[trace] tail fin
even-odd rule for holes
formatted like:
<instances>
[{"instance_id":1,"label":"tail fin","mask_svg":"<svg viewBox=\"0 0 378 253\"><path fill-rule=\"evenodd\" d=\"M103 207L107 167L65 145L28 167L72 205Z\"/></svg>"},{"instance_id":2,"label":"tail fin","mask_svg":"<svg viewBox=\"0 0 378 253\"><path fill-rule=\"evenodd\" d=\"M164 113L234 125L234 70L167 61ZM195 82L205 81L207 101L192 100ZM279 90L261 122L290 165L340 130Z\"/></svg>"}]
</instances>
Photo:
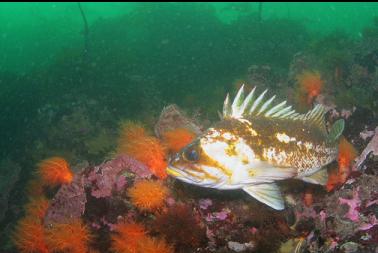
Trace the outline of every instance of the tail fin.
<instances>
[{"instance_id":1,"label":"tail fin","mask_svg":"<svg viewBox=\"0 0 378 253\"><path fill-rule=\"evenodd\" d=\"M345 122L344 119L338 119L333 125L328 135L328 141L330 142L334 142L338 140L341 135L343 131L345 126Z\"/></svg>"}]
</instances>

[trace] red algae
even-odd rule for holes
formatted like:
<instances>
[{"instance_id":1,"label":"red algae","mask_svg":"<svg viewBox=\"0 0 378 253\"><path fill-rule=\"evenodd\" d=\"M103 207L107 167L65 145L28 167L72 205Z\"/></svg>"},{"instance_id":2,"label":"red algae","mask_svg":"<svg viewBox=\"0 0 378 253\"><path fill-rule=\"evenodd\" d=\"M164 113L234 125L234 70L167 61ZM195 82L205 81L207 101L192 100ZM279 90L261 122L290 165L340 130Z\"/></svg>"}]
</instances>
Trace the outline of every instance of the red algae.
<instances>
[{"instance_id":1,"label":"red algae","mask_svg":"<svg viewBox=\"0 0 378 253\"><path fill-rule=\"evenodd\" d=\"M202 245L206 240L206 232L205 228L200 225L199 221L199 217L196 217L191 207L181 204L172 206L165 212L163 212L157 215L154 224L155 229L159 232L164 235L168 242L174 243L175 245L193 247L197 247Z\"/></svg>"}]
</instances>

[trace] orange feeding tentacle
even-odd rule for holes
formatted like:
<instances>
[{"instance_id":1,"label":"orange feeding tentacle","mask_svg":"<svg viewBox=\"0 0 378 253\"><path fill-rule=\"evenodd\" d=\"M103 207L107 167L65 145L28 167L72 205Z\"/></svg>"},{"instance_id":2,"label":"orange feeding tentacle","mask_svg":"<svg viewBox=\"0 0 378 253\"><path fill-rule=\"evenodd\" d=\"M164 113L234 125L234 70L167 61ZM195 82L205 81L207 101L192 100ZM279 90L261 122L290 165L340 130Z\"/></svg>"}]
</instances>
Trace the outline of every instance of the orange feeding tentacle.
<instances>
[{"instance_id":1,"label":"orange feeding tentacle","mask_svg":"<svg viewBox=\"0 0 378 253\"><path fill-rule=\"evenodd\" d=\"M194 140L196 136L194 133L187 129L183 128L176 128L178 129L171 130L164 133L163 134L163 140L165 144L168 148L170 150L173 152L177 152L179 151Z\"/></svg>"},{"instance_id":2,"label":"orange feeding tentacle","mask_svg":"<svg viewBox=\"0 0 378 253\"><path fill-rule=\"evenodd\" d=\"M328 173L328 180L326 186L326 190L329 192L333 190L333 189L339 185L339 177L338 172L336 168L333 169L333 170Z\"/></svg>"},{"instance_id":3,"label":"orange feeding tentacle","mask_svg":"<svg viewBox=\"0 0 378 253\"><path fill-rule=\"evenodd\" d=\"M88 244L91 238L89 230L83 223L80 219L75 219L67 223L59 224L53 224L50 228L46 230L46 244L48 245L48 249L54 252L63 252L80 253L87 252L88 248Z\"/></svg>"},{"instance_id":4,"label":"orange feeding tentacle","mask_svg":"<svg viewBox=\"0 0 378 253\"><path fill-rule=\"evenodd\" d=\"M137 253L174 253L174 248L170 245L163 239L157 238L146 237L138 241L138 249Z\"/></svg>"},{"instance_id":5,"label":"orange feeding tentacle","mask_svg":"<svg viewBox=\"0 0 378 253\"><path fill-rule=\"evenodd\" d=\"M30 180L29 181L26 186L26 192L28 196L33 198L36 197L42 196L44 193L44 189L42 181L40 178L34 178Z\"/></svg>"},{"instance_id":6,"label":"orange feeding tentacle","mask_svg":"<svg viewBox=\"0 0 378 253\"><path fill-rule=\"evenodd\" d=\"M114 252L119 253L137 253L138 240L139 241L146 237L146 232L145 227L137 223L121 223L116 225L114 233L111 237L112 243L111 247Z\"/></svg>"},{"instance_id":7,"label":"orange feeding tentacle","mask_svg":"<svg viewBox=\"0 0 378 253\"><path fill-rule=\"evenodd\" d=\"M44 228L41 220L33 216L29 215L19 220L17 225L13 237L13 241L15 245L21 253L33 253L37 252L42 253L47 253L49 252L45 243Z\"/></svg>"},{"instance_id":8,"label":"orange feeding tentacle","mask_svg":"<svg viewBox=\"0 0 378 253\"><path fill-rule=\"evenodd\" d=\"M344 138L341 138L339 145L338 164L338 170L334 170L330 172L326 188L328 192L329 191L333 190L336 186L341 185L346 181L351 171L351 169L352 163L357 156L357 152L353 145Z\"/></svg>"},{"instance_id":9,"label":"orange feeding tentacle","mask_svg":"<svg viewBox=\"0 0 378 253\"><path fill-rule=\"evenodd\" d=\"M143 126L139 123L131 121L123 121L121 124L121 128L119 140L118 145L119 152L123 151L124 148L127 148L128 142L140 138L142 138L147 135L147 134ZM126 145L126 147L123 146Z\"/></svg>"},{"instance_id":10,"label":"orange feeding tentacle","mask_svg":"<svg viewBox=\"0 0 378 253\"><path fill-rule=\"evenodd\" d=\"M166 158L166 151L158 138L148 135L144 129L140 124L129 122L125 122L122 127L117 151L118 154L127 154L138 160L148 166L153 174L157 177L164 180L167 176L166 169L167 165Z\"/></svg>"},{"instance_id":11,"label":"orange feeding tentacle","mask_svg":"<svg viewBox=\"0 0 378 253\"><path fill-rule=\"evenodd\" d=\"M311 104L314 100L321 92L323 88L324 81L321 78L321 76L319 72L315 71L304 71L303 73L299 74L296 78L299 84L299 99L306 102L307 105L311 105Z\"/></svg>"},{"instance_id":12,"label":"orange feeding tentacle","mask_svg":"<svg viewBox=\"0 0 378 253\"><path fill-rule=\"evenodd\" d=\"M63 158L59 157L51 157L51 158L44 160L38 164L38 171L43 184L49 186L53 187L62 184L70 183L71 182L73 178L73 174L71 170L70 169L68 162Z\"/></svg>"},{"instance_id":13,"label":"orange feeding tentacle","mask_svg":"<svg viewBox=\"0 0 378 253\"><path fill-rule=\"evenodd\" d=\"M39 197L31 199L25 206L26 213L31 216L34 217L41 219L43 219L44 218L46 213L49 206L49 202L47 198L43 196L41 197Z\"/></svg>"},{"instance_id":14,"label":"orange feeding tentacle","mask_svg":"<svg viewBox=\"0 0 378 253\"><path fill-rule=\"evenodd\" d=\"M168 188L158 181L145 180L134 183L136 184L127 191L128 195L131 199L131 201L139 210L144 211L148 211L152 212L161 209L164 205L165 201L168 196Z\"/></svg>"},{"instance_id":15,"label":"orange feeding tentacle","mask_svg":"<svg viewBox=\"0 0 378 253\"><path fill-rule=\"evenodd\" d=\"M343 183L345 182L351 171L350 172L351 166L352 161L357 157L357 152L353 145L344 138L343 137L340 141L339 146L338 162L339 168L339 175L342 182Z\"/></svg>"},{"instance_id":16,"label":"orange feeding tentacle","mask_svg":"<svg viewBox=\"0 0 378 253\"><path fill-rule=\"evenodd\" d=\"M312 188L307 187L303 197L305 205L308 207L312 206L314 200L313 199L313 192Z\"/></svg>"}]
</instances>

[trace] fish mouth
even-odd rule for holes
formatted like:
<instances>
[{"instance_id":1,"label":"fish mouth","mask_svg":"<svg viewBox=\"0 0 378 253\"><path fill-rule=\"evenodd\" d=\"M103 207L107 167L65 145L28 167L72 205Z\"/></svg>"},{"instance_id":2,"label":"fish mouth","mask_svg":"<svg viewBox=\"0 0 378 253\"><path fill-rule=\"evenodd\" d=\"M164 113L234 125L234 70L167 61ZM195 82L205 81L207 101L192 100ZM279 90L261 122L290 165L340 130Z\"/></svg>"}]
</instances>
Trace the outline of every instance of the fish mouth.
<instances>
[{"instance_id":1,"label":"fish mouth","mask_svg":"<svg viewBox=\"0 0 378 253\"><path fill-rule=\"evenodd\" d=\"M167 174L174 177L179 178L186 178L188 175L181 169L174 165L178 160L179 162L179 153L177 153L172 157L171 157L168 163L168 165L166 169Z\"/></svg>"},{"instance_id":2,"label":"fish mouth","mask_svg":"<svg viewBox=\"0 0 378 253\"><path fill-rule=\"evenodd\" d=\"M172 176L175 177L180 177L184 176L182 172L183 171L178 170L178 169L171 165L168 165L168 167L166 169L167 174Z\"/></svg>"},{"instance_id":3,"label":"fish mouth","mask_svg":"<svg viewBox=\"0 0 378 253\"><path fill-rule=\"evenodd\" d=\"M171 163L169 163L167 168L166 169L167 174L177 178L186 178L190 177L185 171L175 166Z\"/></svg>"},{"instance_id":4,"label":"fish mouth","mask_svg":"<svg viewBox=\"0 0 378 253\"><path fill-rule=\"evenodd\" d=\"M182 181L190 183L198 183L202 181L194 177L182 170L176 167L171 164L170 163L166 169L167 174Z\"/></svg>"}]
</instances>

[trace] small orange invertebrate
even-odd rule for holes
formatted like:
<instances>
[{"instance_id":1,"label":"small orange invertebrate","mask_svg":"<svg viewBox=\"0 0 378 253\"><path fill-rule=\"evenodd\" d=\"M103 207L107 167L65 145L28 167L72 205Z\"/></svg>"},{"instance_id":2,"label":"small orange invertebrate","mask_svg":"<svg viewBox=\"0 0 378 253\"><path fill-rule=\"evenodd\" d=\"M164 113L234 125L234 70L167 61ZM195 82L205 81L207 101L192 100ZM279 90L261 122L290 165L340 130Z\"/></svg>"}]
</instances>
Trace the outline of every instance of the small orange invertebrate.
<instances>
[{"instance_id":1,"label":"small orange invertebrate","mask_svg":"<svg viewBox=\"0 0 378 253\"><path fill-rule=\"evenodd\" d=\"M49 186L53 187L62 184L70 183L71 182L73 178L73 174L70 169L69 165L65 159L60 157L51 157L51 158L44 160L38 164L38 171L43 184Z\"/></svg>"},{"instance_id":2,"label":"small orange invertebrate","mask_svg":"<svg viewBox=\"0 0 378 253\"><path fill-rule=\"evenodd\" d=\"M339 167L339 174L341 178L342 182L345 182L350 173L351 165L353 161L357 156L357 152L353 145L344 138L341 138L339 145L338 163Z\"/></svg>"},{"instance_id":3,"label":"small orange invertebrate","mask_svg":"<svg viewBox=\"0 0 378 253\"><path fill-rule=\"evenodd\" d=\"M47 253L49 252L45 243L44 230L41 220L33 216L29 215L19 220L14 233L13 237L13 241L18 250L22 253L33 253L37 252L42 253Z\"/></svg>"},{"instance_id":4,"label":"small orange invertebrate","mask_svg":"<svg viewBox=\"0 0 378 253\"><path fill-rule=\"evenodd\" d=\"M159 139L155 137L146 134L145 130L140 124L127 122L123 125L117 151L118 154L127 154L148 166L153 174L157 177L164 180L167 176L166 169L167 165L166 158L166 153L164 148Z\"/></svg>"},{"instance_id":5,"label":"small orange invertebrate","mask_svg":"<svg viewBox=\"0 0 378 253\"><path fill-rule=\"evenodd\" d=\"M112 250L117 253L137 253L138 240L139 241L146 237L146 232L144 226L136 223L121 223L116 225L115 231L116 233L111 236L112 244Z\"/></svg>"},{"instance_id":6,"label":"small orange invertebrate","mask_svg":"<svg viewBox=\"0 0 378 253\"><path fill-rule=\"evenodd\" d=\"M301 102L310 105L313 101L320 93L322 90L324 82L321 78L321 76L319 72L315 71L304 71L303 73L299 74L296 78L299 84L299 93L298 95Z\"/></svg>"},{"instance_id":7,"label":"small orange invertebrate","mask_svg":"<svg viewBox=\"0 0 378 253\"><path fill-rule=\"evenodd\" d=\"M196 138L195 134L189 130L184 128L176 128L178 129L171 130L164 133L163 134L163 140L165 144L168 148L170 150L173 152L177 152L190 143Z\"/></svg>"},{"instance_id":8,"label":"small orange invertebrate","mask_svg":"<svg viewBox=\"0 0 378 253\"><path fill-rule=\"evenodd\" d=\"M29 197L36 197L40 196L44 194L43 183L42 183L40 178L34 178L30 180L29 180L26 186L26 192Z\"/></svg>"},{"instance_id":9,"label":"small orange invertebrate","mask_svg":"<svg viewBox=\"0 0 378 253\"><path fill-rule=\"evenodd\" d=\"M304 204L308 207L312 206L313 202L313 190L311 188L307 188L305 192L303 197L304 203Z\"/></svg>"},{"instance_id":10,"label":"small orange invertebrate","mask_svg":"<svg viewBox=\"0 0 378 253\"><path fill-rule=\"evenodd\" d=\"M138 253L174 253L174 248L170 245L163 239L147 237L141 239L138 243Z\"/></svg>"},{"instance_id":11,"label":"small orange invertebrate","mask_svg":"<svg viewBox=\"0 0 378 253\"><path fill-rule=\"evenodd\" d=\"M51 228L46 229L46 243L50 251L55 252L61 252L80 253L87 252L88 248L88 244L90 240L91 236L88 228L84 225L80 219L76 219L67 223L59 224L53 224Z\"/></svg>"},{"instance_id":12,"label":"small orange invertebrate","mask_svg":"<svg viewBox=\"0 0 378 253\"><path fill-rule=\"evenodd\" d=\"M131 199L131 201L139 210L144 211L148 211L152 212L158 210L163 207L166 199L168 195L168 188L158 181L145 180L134 183L136 184L127 191L128 195Z\"/></svg>"},{"instance_id":13,"label":"small orange invertebrate","mask_svg":"<svg viewBox=\"0 0 378 253\"><path fill-rule=\"evenodd\" d=\"M140 138L142 138L147 135L146 131L142 124L135 122L126 120L126 121L121 122L120 132L120 136L118 142L118 154L126 149L127 149L128 142ZM126 147L123 146L125 145Z\"/></svg>"},{"instance_id":14,"label":"small orange invertebrate","mask_svg":"<svg viewBox=\"0 0 378 253\"><path fill-rule=\"evenodd\" d=\"M336 171L332 171L329 176L327 184L327 191L331 191L333 189L338 185L342 185L347 179L351 171L351 167L352 163L357 156L357 152L353 145L344 138L341 138L339 145L338 164L338 170Z\"/></svg>"},{"instance_id":15,"label":"small orange invertebrate","mask_svg":"<svg viewBox=\"0 0 378 253\"><path fill-rule=\"evenodd\" d=\"M25 206L26 213L32 217L37 217L35 218L43 219L44 218L46 213L49 206L49 202L46 197L41 196L43 197L39 197L31 199Z\"/></svg>"},{"instance_id":16,"label":"small orange invertebrate","mask_svg":"<svg viewBox=\"0 0 378 253\"><path fill-rule=\"evenodd\" d=\"M340 184L339 181L340 181L337 169L335 167L333 170L328 173L328 178L326 186L326 190L329 192L331 191Z\"/></svg>"}]
</instances>

